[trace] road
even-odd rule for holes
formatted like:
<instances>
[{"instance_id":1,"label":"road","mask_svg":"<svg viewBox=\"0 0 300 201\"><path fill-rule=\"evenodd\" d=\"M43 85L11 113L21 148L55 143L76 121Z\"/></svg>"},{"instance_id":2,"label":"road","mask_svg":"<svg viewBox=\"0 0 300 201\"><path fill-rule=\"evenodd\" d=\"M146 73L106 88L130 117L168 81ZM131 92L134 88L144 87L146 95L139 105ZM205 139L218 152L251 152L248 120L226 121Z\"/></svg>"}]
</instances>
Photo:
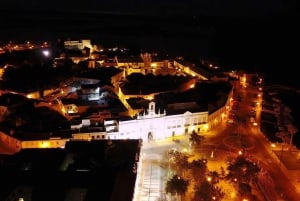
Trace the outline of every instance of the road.
<instances>
[{"instance_id":1,"label":"road","mask_svg":"<svg viewBox=\"0 0 300 201\"><path fill-rule=\"evenodd\" d=\"M249 114L249 110L253 109L251 103L255 102L259 104L253 108L256 110L256 121L258 124L257 126L253 126L253 124L242 121L235 125L233 129L243 127L244 131L242 132L250 142L254 142L250 149L247 150L248 154L255 160L258 162L263 171L268 174L268 178L273 184L274 190L277 194L278 199L290 201L295 201L300 199L300 195L295 186L289 178L289 173L284 167L284 166L277 157L272 151L271 144L264 136L261 132L259 128L260 117L261 111L262 96L259 97L256 95L261 93L257 87L252 87L250 86L246 88L240 87L236 90L236 93L241 94L243 98L240 105L240 111L238 111L239 116L245 117ZM221 133L217 136L220 137Z\"/></svg>"}]
</instances>

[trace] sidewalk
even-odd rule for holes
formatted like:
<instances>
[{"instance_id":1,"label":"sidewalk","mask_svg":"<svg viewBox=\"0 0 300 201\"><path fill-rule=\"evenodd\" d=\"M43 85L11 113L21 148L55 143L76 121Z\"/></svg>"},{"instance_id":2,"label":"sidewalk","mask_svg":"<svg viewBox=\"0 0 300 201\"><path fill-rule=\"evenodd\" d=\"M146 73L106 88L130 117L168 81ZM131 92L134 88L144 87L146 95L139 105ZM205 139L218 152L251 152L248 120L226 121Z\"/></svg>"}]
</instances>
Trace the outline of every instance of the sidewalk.
<instances>
[{"instance_id":1,"label":"sidewalk","mask_svg":"<svg viewBox=\"0 0 300 201\"><path fill-rule=\"evenodd\" d=\"M167 178L167 173L165 169L161 165L162 156L158 154L154 153L148 153L151 149L157 146L157 142L144 142L141 151L140 166L141 166L138 172L137 182L135 195L133 201L156 201L160 198L165 197L165 182ZM163 141L159 143L166 143L167 145L167 141Z\"/></svg>"}]
</instances>

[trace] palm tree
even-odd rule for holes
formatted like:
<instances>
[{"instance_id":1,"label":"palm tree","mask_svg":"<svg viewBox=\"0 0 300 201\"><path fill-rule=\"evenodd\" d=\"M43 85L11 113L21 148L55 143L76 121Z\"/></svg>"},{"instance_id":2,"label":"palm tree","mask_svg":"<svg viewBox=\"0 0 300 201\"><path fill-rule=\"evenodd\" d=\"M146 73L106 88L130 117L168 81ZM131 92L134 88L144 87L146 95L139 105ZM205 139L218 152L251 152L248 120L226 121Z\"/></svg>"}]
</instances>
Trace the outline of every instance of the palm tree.
<instances>
[{"instance_id":1,"label":"palm tree","mask_svg":"<svg viewBox=\"0 0 300 201\"><path fill-rule=\"evenodd\" d=\"M212 183L214 185L218 183L219 181L219 173L216 171L210 171L208 174L209 179L210 177L210 183Z\"/></svg>"},{"instance_id":2,"label":"palm tree","mask_svg":"<svg viewBox=\"0 0 300 201\"><path fill-rule=\"evenodd\" d=\"M226 177L228 180L241 183L241 182L246 183L253 182L256 178L260 170L260 167L255 163L245 158L244 155L239 155L235 160L234 162L230 164L227 168L229 172L227 176Z\"/></svg>"},{"instance_id":3,"label":"palm tree","mask_svg":"<svg viewBox=\"0 0 300 201\"><path fill-rule=\"evenodd\" d=\"M198 135L194 130L190 136L189 140L191 144L196 146L200 144L200 143L203 139L205 137Z\"/></svg>"},{"instance_id":4,"label":"palm tree","mask_svg":"<svg viewBox=\"0 0 300 201\"><path fill-rule=\"evenodd\" d=\"M174 165L175 171L179 171L179 170L181 171L187 169L188 165L188 156L184 153L180 152L176 150L171 150L167 153L169 154L169 159L172 159L173 163L177 165L175 167Z\"/></svg>"},{"instance_id":5,"label":"palm tree","mask_svg":"<svg viewBox=\"0 0 300 201\"><path fill-rule=\"evenodd\" d=\"M177 196L179 195L181 201L181 197L184 196L188 188L189 182L186 180L177 175L174 175L172 178L167 181L165 191L167 192L165 193L170 193L173 197L173 195Z\"/></svg>"},{"instance_id":6,"label":"palm tree","mask_svg":"<svg viewBox=\"0 0 300 201\"><path fill-rule=\"evenodd\" d=\"M196 188L195 194L193 200L194 201L213 201L211 200L217 201L221 201L224 196L224 194L219 187L215 186L210 180L204 180L198 188Z\"/></svg>"},{"instance_id":7,"label":"palm tree","mask_svg":"<svg viewBox=\"0 0 300 201\"><path fill-rule=\"evenodd\" d=\"M252 195L252 189L250 184L246 183L239 183L238 191L241 196L244 197L251 197Z\"/></svg>"},{"instance_id":8,"label":"palm tree","mask_svg":"<svg viewBox=\"0 0 300 201\"><path fill-rule=\"evenodd\" d=\"M200 184L201 183L205 180L208 169L207 168L207 160L205 159L200 159L196 160L193 160L193 161L189 163L189 167L192 175L196 184Z\"/></svg>"}]
</instances>

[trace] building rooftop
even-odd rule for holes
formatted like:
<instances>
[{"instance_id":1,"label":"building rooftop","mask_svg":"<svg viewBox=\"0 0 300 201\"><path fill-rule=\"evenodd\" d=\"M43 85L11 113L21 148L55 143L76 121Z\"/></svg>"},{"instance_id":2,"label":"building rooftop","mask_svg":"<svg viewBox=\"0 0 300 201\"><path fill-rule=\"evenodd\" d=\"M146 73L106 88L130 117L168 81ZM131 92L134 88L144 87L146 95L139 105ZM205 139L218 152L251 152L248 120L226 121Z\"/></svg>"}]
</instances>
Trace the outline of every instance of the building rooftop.
<instances>
[{"instance_id":1,"label":"building rooftop","mask_svg":"<svg viewBox=\"0 0 300 201\"><path fill-rule=\"evenodd\" d=\"M9 133L16 138L24 140L44 139L48 139L51 132L58 130L65 129L69 128L69 123L67 119L61 114L55 110L45 106L39 107L35 107L35 103L39 100L28 99L21 95L15 94L9 93L11 94L4 94L0 96L0 106L6 107L8 111L1 115L2 120L0 124L0 130L7 134Z\"/></svg>"},{"instance_id":2,"label":"building rooftop","mask_svg":"<svg viewBox=\"0 0 300 201\"><path fill-rule=\"evenodd\" d=\"M143 61L140 55L125 55L121 56L117 56L118 63L143 63Z\"/></svg>"},{"instance_id":3,"label":"building rooftop","mask_svg":"<svg viewBox=\"0 0 300 201\"><path fill-rule=\"evenodd\" d=\"M196 83L195 87L183 92L179 92L175 93L173 92L161 94L154 97L157 103L157 107L162 111L162 109L166 109L167 114L174 114L174 113L178 114L184 112L188 110L191 112L196 112L207 111L210 113L214 112L217 109L223 106L226 102L228 94L231 89L231 85L227 82L208 82L203 81Z\"/></svg>"},{"instance_id":4,"label":"building rooftop","mask_svg":"<svg viewBox=\"0 0 300 201\"><path fill-rule=\"evenodd\" d=\"M216 74L216 73L208 69L203 65L198 62L198 63L193 62L181 59L180 60L176 59L174 60L177 61L177 62L183 64L181 65L187 66L193 71L207 78L208 79L209 79L215 76Z\"/></svg>"},{"instance_id":5,"label":"building rooftop","mask_svg":"<svg viewBox=\"0 0 300 201\"><path fill-rule=\"evenodd\" d=\"M81 77L95 79L101 80L100 81L101 84L106 84L108 80L109 85L111 77L121 72L122 72L122 70L114 67L104 67L102 68L98 68L90 70L88 70L77 75L77 77Z\"/></svg>"},{"instance_id":6,"label":"building rooftop","mask_svg":"<svg viewBox=\"0 0 300 201\"><path fill-rule=\"evenodd\" d=\"M130 105L132 109L144 109L148 108L148 106L150 102L149 100L142 98L130 98L126 100L129 105Z\"/></svg>"},{"instance_id":7,"label":"building rooftop","mask_svg":"<svg viewBox=\"0 0 300 201\"><path fill-rule=\"evenodd\" d=\"M160 75L154 76L156 75L150 74L145 75L138 73L133 73L128 76L127 77L127 81L123 83L120 87L121 87L124 94L129 95L135 94L136 95L140 94L145 95L153 93L159 93L169 91L176 90L183 84L191 80L191 77L187 76L178 76L164 75Z\"/></svg>"},{"instance_id":8,"label":"building rooftop","mask_svg":"<svg viewBox=\"0 0 300 201\"><path fill-rule=\"evenodd\" d=\"M136 155L139 155L139 140L99 140L95 141L73 141L67 142L65 149L25 149L13 155L1 155L0 160L0 173L1 179L6 182L1 182L0 200L6 200L8 197L15 198L11 200L17 200L23 197L25 201L29 198L34 201L61 201L65 201L65 197L72 197L72 193L84 197L76 200L92 201L93 200L105 201L109 200L114 201L132 201L136 177L133 168L136 162Z\"/></svg>"}]
</instances>

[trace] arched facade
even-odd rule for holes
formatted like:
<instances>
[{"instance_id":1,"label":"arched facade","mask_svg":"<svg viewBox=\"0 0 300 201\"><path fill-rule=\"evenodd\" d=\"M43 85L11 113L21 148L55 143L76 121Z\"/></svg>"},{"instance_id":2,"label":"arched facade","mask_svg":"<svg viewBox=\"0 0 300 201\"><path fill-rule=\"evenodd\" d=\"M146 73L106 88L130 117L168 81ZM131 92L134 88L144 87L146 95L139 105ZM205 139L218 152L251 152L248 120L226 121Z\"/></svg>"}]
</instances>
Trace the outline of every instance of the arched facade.
<instances>
[{"instance_id":1,"label":"arched facade","mask_svg":"<svg viewBox=\"0 0 300 201\"><path fill-rule=\"evenodd\" d=\"M182 135L190 133L193 131L200 132L205 132L207 129L208 112L200 112L192 113L188 111L182 114L174 115L166 115L166 112L160 113L160 111L156 112L155 106L155 102L150 102L149 107L146 113L137 117L137 119L124 121L119 121L119 131L117 132L106 134L112 139L141 139L145 141L162 139L174 136Z\"/></svg>"}]
</instances>

